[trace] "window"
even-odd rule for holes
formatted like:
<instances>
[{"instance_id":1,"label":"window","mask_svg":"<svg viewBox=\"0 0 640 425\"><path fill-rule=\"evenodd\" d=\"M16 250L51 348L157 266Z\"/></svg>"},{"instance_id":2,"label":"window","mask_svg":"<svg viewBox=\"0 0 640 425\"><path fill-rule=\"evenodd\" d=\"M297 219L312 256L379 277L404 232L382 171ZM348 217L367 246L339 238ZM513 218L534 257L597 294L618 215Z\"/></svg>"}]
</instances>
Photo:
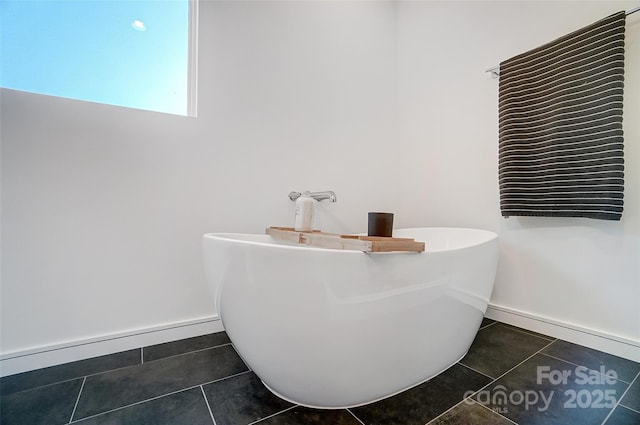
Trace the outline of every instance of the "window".
<instances>
[{"instance_id":1,"label":"window","mask_svg":"<svg viewBox=\"0 0 640 425\"><path fill-rule=\"evenodd\" d=\"M181 115L195 115L195 45L197 2L192 0L1 0L0 86L12 89Z\"/></svg>"}]
</instances>

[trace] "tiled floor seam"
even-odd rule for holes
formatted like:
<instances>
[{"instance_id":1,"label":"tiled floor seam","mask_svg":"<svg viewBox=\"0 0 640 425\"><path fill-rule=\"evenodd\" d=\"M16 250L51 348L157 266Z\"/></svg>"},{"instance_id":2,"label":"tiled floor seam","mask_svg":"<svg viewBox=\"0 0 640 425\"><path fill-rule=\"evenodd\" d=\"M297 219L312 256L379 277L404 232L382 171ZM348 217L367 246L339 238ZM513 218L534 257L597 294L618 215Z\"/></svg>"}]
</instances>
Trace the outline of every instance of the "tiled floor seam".
<instances>
[{"instance_id":1,"label":"tiled floor seam","mask_svg":"<svg viewBox=\"0 0 640 425\"><path fill-rule=\"evenodd\" d=\"M477 390L472 394L466 398L457 403L431 420L429 423L431 423L444 415L458 406L465 402L465 400L471 398L478 393L493 384L507 374L514 370L549 346L555 341L549 341L549 343L520 362L496 378L482 387ZM466 367L466 365L462 365ZM468 368L472 370L474 369Z\"/></svg>"},{"instance_id":2,"label":"tiled floor seam","mask_svg":"<svg viewBox=\"0 0 640 425\"><path fill-rule=\"evenodd\" d=\"M69 424L72 423L73 419L73 417L75 414L80 398L82 394L82 391L84 387L86 380L86 375L83 379L78 395L68 422Z\"/></svg>"},{"instance_id":3,"label":"tiled floor seam","mask_svg":"<svg viewBox=\"0 0 640 425\"><path fill-rule=\"evenodd\" d=\"M475 403L481 406L481 407L486 409L495 414L503 418L511 423L515 425L519 425L516 422L505 416L493 410L481 403L477 403L477 402Z\"/></svg>"},{"instance_id":4,"label":"tiled floor seam","mask_svg":"<svg viewBox=\"0 0 640 425\"><path fill-rule=\"evenodd\" d=\"M542 354L540 353L555 341L549 341L549 343L544 346L537 351L533 353L517 364L496 378L495 377L494 382L500 379L504 376L517 368L533 357L538 354ZM492 384L493 383L489 383L475 392L474 395L480 391L486 388Z\"/></svg>"},{"instance_id":5,"label":"tiled floor seam","mask_svg":"<svg viewBox=\"0 0 640 425\"><path fill-rule=\"evenodd\" d=\"M138 405L151 401L159 399L168 396L176 394L199 387L199 385L194 386L174 391L169 393L132 403L126 405L111 409L72 421L70 424L80 423L81 422L92 418L97 417Z\"/></svg>"},{"instance_id":6,"label":"tiled floor seam","mask_svg":"<svg viewBox=\"0 0 640 425\"><path fill-rule=\"evenodd\" d=\"M123 369L138 366L144 364L144 355L143 353L144 347L139 347L134 350L140 350L140 363L131 364L101 371L78 376L71 378L42 385L26 388L22 390L1 395L7 395L46 387L83 378L90 377ZM195 350L160 358L153 360L147 360L147 363L180 356L225 346L231 345L237 353L232 343L228 343L220 344L218 345ZM247 369L251 370L244 360L242 360Z\"/></svg>"},{"instance_id":7,"label":"tiled floor seam","mask_svg":"<svg viewBox=\"0 0 640 425\"><path fill-rule=\"evenodd\" d=\"M430 424L446 414L460 405L484 388L492 384L497 380L487 375L465 365L460 362L459 363L463 366L475 372L487 377L492 380L487 384L473 393L471 396L465 398L459 402L449 408L430 420L426 425Z\"/></svg>"},{"instance_id":8,"label":"tiled floor seam","mask_svg":"<svg viewBox=\"0 0 640 425\"><path fill-rule=\"evenodd\" d=\"M547 357L548 357L579 367L583 367L590 371L594 372L606 377L608 375L604 375L598 370L589 368L589 367L572 362L546 353L539 353ZM614 378L618 381L622 382L626 384L631 385L630 383L624 380L619 378ZM635 377L634 380L635 382Z\"/></svg>"},{"instance_id":9,"label":"tiled floor seam","mask_svg":"<svg viewBox=\"0 0 640 425\"><path fill-rule=\"evenodd\" d=\"M495 325L493 324L499 323L494 321L494 322L488 324L479 328L478 330L481 330L489 327Z\"/></svg>"},{"instance_id":10,"label":"tiled floor seam","mask_svg":"<svg viewBox=\"0 0 640 425\"><path fill-rule=\"evenodd\" d=\"M620 404L616 407L620 407L631 411L635 413L640 414L640 411L637 410L622 404Z\"/></svg>"},{"instance_id":11,"label":"tiled floor seam","mask_svg":"<svg viewBox=\"0 0 640 425\"><path fill-rule=\"evenodd\" d=\"M550 336L547 336L524 329L510 325L505 324L506 326L515 331L526 334L526 335L531 336L537 337L537 338L549 341L554 342L558 339Z\"/></svg>"},{"instance_id":12,"label":"tiled floor seam","mask_svg":"<svg viewBox=\"0 0 640 425\"><path fill-rule=\"evenodd\" d=\"M63 383L74 381L83 378L83 376L77 376L77 377L66 379L43 385L40 385L23 389L16 391L4 393L0 393L0 396L7 396L9 395L22 393L30 391L44 388L49 387Z\"/></svg>"},{"instance_id":13,"label":"tiled floor seam","mask_svg":"<svg viewBox=\"0 0 640 425\"><path fill-rule=\"evenodd\" d=\"M54 382L49 384L37 386L25 389L17 392L27 391L35 389L42 388L49 386L71 381L83 378L85 378L115 371L132 367L140 366L141 362L129 365L117 367L112 369L108 369L97 372L84 375L75 376L75 377ZM135 350L140 349L139 347Z\"/></svg>"},{"instance_id":14,"label":"tiled floor seam","mask_svg":"<svg viewBox=\"0 0 640 425\"><path fill-rule=\"evenodd\" d=\"M84 378L86 378L116 371L128 368L140 366L141 364L142 363L137 363L131 365L123 366L98 372L92 373L85 375L84 374ZM75 378L67 380L65 381L82 378L83 376L80 376ZM59 381L62 382L66 382L64 381Z\"/></svg>"},{"instance_id":15,"label":"tiled floor seam","mask_svg":"<svg viewBox=\"0 0 640 425\"><path fill-rule=\"evenodd\" d=\"M452 406L435 417L428 421L425 425L429 425L433 423L441 417L445 415L461 404L466 398L464 399Z\"/></svg>"},{"instance_id":16,"label":"tiled floor seam","mask_svg":"<svg viewBox=\"0 0 640 425\"><path fill-rule=\"evenodd\" d=\"M463 363L461 362L463 361L459 361L458 363L466 368L471 370L484 376L492 380L496 379L491 376L477 370Z\"/></svg>"},{"instance_id":17,"label":"tiled floor seam","mask_svg":"<svg viewBox=\"0 0 640 425\"><path fill-rule=\"evenodd\" d=\"M459 406L466 402L466 400L470 400L476 393L497 381L497 379L490 378L493 380L487 384L483 387L474 392L472 395L465 398L459 402L450 407L435 417L430 420L426 425L432 424L432 423L445 415ZM476 371L470 368L468 368L475 372L477 372ZM482 374L486 377L488 375ZM478 403L476 404L483 405L479 403ZM472 400L474 403L476 402Z\"/></svg>"},{"instance_id":18,"label":"tiled floor seam","mask_svg":"<svg viewBox=\"0 0 640 425\"><path fill-rule=\"evenodd\" d=\"M95 417L141 404L151 401L159 399L163 397L169 396L206 385L217 382L251 372L249 371L244 371L239 373L231 375L211 381L188 387L156 396L136 402L125 405L102 412L95 414L70 422L71 423L77 423L84 420Z\"/></svg>"},{"instance_id":19,"label":"tiled floor seam","mask_svg":"<svg viewBox=\"0 0 640 425\"><path fill-rule=\"evenodd\" d=\"M347 412L351 414L358 422L359 423L363 425L367 425L365 423L352 412L350 408L346 408Z\"/></svg>"},{"instance_id":20,"label":"tiled floor seam","mask_svg":"<svg viewBox=\"0 0 640 425\"><path fill-rule=\"evenodd\" d=\"M604 420L601 424L602 425L606 425L609 418L613 413L615 411L619 409L625 409L636 413L640 413L623 405L617 405L616 407L612 409ZM615 425L617 424L613 424L611 425Z\"/></svg>"},{"instance_id":21,"label":"tiled floor seam","mask_svg":"<svg viewBox=\"0 0 640 425\"><path fill-rule=\"evenodd\" d=\"M624 408L628 408L624 405L620 403L632 386L638 379L639 375L640 377L640 372L638 372L632 381L628 386L624 392L617 401L615 406L611 410L605 418L602 423L602 425L606 424L606 423L615 410L620 406ZM632 410L634 409L630 409L628 410Z\"/></svg>"},{"instance_id":22,"label":"tiled floor seam","mask_svg":"<svg viewBox=\"0 0 640 425\"><path fill-rule=\"evenodd\" d=\"M216 425L216 422L211 408L208 400L204 391L203 385L200 385L201 392L202 394L209 413L213 423L213 425Z\"/></svg>"},{"instance_id":23,"label":"tiled floor seam","mask_svg":"<svg viewBox=\"0 0 640 425\"><path fill-rule=\"evenodd\" d=\"M213 349L222 347L230 345L233 346L231 342L227 343L221 344L215 346L207 347L194 350L190 351L186 351L182 353L175 354L151 360L148 360L144 363L148 363L162 360L181 356ZM233 347L234 349L235 351L235 347ZM148 348L150 347L145 347Z\"/></svg>"},{"instance_id":24,"label":"tiled floor seam","mask_svg":"<svg viewBox=\"0 0 640 425\"><path fill-rule=\"evenodd\" d=\"M299 407L299 405L294 405L275 413L267 416L263 418L261 418L255 421L248 424L246 425L252 425L257 424L278 415L288 411L297 407Z\"/></svg>"},{"instance_id":25,"label":"tiled floor seam","mask_svg":"<svg viewBox=\"0 0 640 425\"><path fill-rule=\"evenodd\" d=\"M239 372L231 375L220 378L210 381L205 382L201 384L198 384L202 386L203 386L222 381L227 379L236 377L245 374L251 373L253 371L249 370ZM194 386L194 387L198 386L198 385Z\"/></svg>"}]
</instances>

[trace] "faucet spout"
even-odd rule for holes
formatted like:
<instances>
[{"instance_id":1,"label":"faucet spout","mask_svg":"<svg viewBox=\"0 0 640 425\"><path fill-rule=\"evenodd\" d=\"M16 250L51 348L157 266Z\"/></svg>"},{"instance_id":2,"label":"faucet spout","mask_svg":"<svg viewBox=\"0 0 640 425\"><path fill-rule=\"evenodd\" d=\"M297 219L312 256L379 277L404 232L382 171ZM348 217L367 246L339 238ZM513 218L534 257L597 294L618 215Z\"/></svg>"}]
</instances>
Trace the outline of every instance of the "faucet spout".
<instances>
[{"instance_id":1,"label":"faucet spout","mask_svg":"<svg viewBox=\"0 0 640 425\"><path fill-rule=\"evenodd\" d=\"M331 201L333 203L337 202L337 197L334 191L324 191L322 192L313 192L309 195L318 201L326 200L327 199Z\"/></svg>"},{"instance_id":2,"label":"faucet spout","mask_svg":"<svg viewBox=\"0 0 640 425\"><path fill-rule=\"evenodd\" d=\"M323 191L321 192L310 192L309 196L318 201L329 200L333 203L337 202L337 197L334 191ZM303 194L300 192L293 191L288 194L290 200L294 201L299 198Z\"/></svg>"}]
</instances>

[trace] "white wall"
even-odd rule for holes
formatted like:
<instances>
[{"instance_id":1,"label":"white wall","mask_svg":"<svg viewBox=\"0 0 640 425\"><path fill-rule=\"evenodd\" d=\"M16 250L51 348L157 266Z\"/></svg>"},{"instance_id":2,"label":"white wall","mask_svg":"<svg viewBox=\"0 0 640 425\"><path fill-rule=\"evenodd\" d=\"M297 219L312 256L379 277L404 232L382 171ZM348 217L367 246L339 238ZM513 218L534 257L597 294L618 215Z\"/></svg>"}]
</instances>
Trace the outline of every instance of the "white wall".
<instances>
[{"instance_id":1,"label":"white wall","mask_svg":"<svg viewBox=\"0 0 640 425\"><path fill-rule=\"evenodd\" d=\"M640 361L640 121L640 13L627 18L624 127L625 135L625 212L621 222L580 219L500 218L497 179L497 82L484 71L515 55L536 47L620 10L628 10L640 4L637 0L622 2L399 2L398 7L398 77L400 129L407 154L406 194L417 193L418 205L404 212L410 215L409 224L457 225L488 228L498 232L501 240L501 256L492 302L495 317L529 326L531 316L540 322L538 329L602 349L615 349L617 353ZM563 332L564 327L606 337L598 341ZM607 341L610 337L620 343L612 346Z\"/></svg>"},{"instance_id":2,"label":"white wall","mask_svg":"<svg viewBox=\"0 0 640 425\"><path fill-rule=\"evenodd\" d=\"M638 260L640 256L639 145L640 73L639 59L640 15L628 19L625 118L627 177L625 214L622 223L581 220L499 218L497 183L497 83L483 71L509 57L638 2L551 3L463 2L202 2L200 8L198 118L187 118L5 90L1 91L2 183L2 265L0 349L4 357L64 344L207 320L215 313L205 285L200 256L200 234L211 231L262 232L265 226L292 223L293 204L285 196L291 190L335 190L339 203L322 206L318 227L334 232L364 231L368 210L395 211L397 227L440 225L480 227L498 231L502 242L502 255L492 303L507 310L640 342L640 298Z\"/></svg>"},{"instance_id":3,"label":"white wall","mask_svg":"<svg viewBox=\"0 0 640 425\"><path fill-rule=\"evenodd\" d=\"M392 208L398 203L393 195L396 182L381 171L396 164L400 152L393 147L396 122L395 51L395 11L393 3L313 3L219 2L202 1L200 6L198 118L187 118L7 90L1 92L2 170L2 226L1 349L4 357L101 337L120 336L160 326L169 327L206 319L215 313L204 279L201 255L201 234L213 231L263 232L268 225L293 225L293 204L286 195L292 190L335 190L339 203L323 206L318 225L326 229L364 231L367 210Z\"/></svg>"}]
</instances>

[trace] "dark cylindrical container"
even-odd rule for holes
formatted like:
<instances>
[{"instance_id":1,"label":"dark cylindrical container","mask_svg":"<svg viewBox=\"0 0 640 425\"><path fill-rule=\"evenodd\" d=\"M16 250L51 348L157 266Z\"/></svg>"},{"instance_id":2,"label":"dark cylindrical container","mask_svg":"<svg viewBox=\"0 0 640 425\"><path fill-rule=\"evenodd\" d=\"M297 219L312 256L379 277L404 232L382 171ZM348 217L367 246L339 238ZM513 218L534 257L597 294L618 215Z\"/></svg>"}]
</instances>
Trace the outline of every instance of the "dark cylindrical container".
<instances>
[{"instance_id":1,"label":"dark cylindrical container","mask_svg":"<svg viewBox=\"0 0 640 425\"><path fill-rule=\"evenodd\" d=\"M375 212L368 212L368 236L388 237L392 237L393 225L393 213Z\"/></svg>"}]
</instances>

